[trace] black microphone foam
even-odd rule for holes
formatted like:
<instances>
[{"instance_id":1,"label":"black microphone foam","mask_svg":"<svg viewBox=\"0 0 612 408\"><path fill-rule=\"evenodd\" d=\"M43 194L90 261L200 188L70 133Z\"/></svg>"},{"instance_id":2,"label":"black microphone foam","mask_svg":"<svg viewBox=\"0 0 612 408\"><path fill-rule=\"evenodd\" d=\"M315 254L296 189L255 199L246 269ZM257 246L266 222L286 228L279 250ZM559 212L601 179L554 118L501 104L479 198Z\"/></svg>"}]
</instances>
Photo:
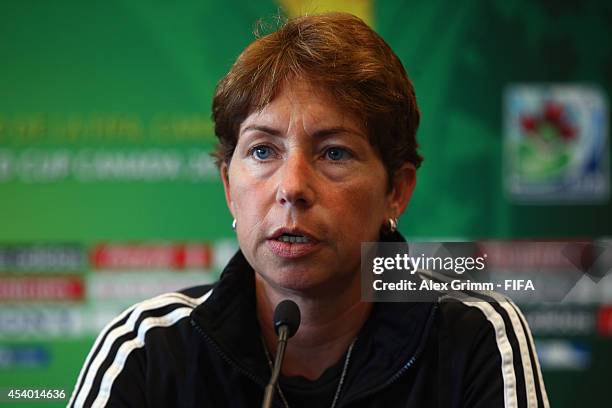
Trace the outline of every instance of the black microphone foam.
<instances>
[{"instance_id":1,"label":"black microphone foam","mask_svg":"<svg viewBox=\"0 0 612 408\"><path fill-rule=\"evenodd\" d=\"M280 302L275 308L273 317L276 334L279 335L279 330L281 326L286 325L288 328L288 334L287 338L291 338L298 330L301 320L300 310L296 303L287 299Z\"/></svg>"}]
</instances>

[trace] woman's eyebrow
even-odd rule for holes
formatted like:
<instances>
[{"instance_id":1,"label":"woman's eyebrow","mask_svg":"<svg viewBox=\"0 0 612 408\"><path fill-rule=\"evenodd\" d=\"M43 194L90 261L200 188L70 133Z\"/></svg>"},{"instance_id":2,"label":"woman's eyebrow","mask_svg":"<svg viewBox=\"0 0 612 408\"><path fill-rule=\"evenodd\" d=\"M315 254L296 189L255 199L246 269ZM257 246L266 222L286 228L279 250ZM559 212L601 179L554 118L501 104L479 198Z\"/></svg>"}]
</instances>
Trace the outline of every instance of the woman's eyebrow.
<instances>
[{"instance_id":1,"label":"woman's eyebrow","mask_svg":"<svg viewBox=\"0 0 612 408\"><path fill-rule=\"evenodd\" d=\"M281 134L282 133L278 130L264 125L250 125L242 129L241 133L245 133L247 131L258 131L263 132L269 134L273 136L280 136Z\"/></svg>"},{"instance_id":2,"label":"woman's eyebrow","mask_svg":"<svg viewBox=\"0 0 612 408\"><path fill-rule=\"evenodd\" d=\"M365 138L365 135L361 132L348 128L340 126L333 127L320 129L316 131L311 136L316 139L325 139L325 138L340 134L354 134ZM278 130L268 126L262 125L257 125L253 124L248 126L243 129L241 133L244 133L248 131L259 131L268 134L272 136L282 136L282 132Z\"/></svg>"},{"instance_id":3,"label":"woman's eyebrow","mask_svg":"<svg viewBox=\"0 0 612 408\"><path fill-rule=\"evenodd\" d=\"M338 127L333 127L321 129L316 131L312 134L312 137L318 139L322 139L340 134L353 134L359 136L365 137L362 132L352 129L340 126L336 126Z\"/></svg>"}]
</instances>

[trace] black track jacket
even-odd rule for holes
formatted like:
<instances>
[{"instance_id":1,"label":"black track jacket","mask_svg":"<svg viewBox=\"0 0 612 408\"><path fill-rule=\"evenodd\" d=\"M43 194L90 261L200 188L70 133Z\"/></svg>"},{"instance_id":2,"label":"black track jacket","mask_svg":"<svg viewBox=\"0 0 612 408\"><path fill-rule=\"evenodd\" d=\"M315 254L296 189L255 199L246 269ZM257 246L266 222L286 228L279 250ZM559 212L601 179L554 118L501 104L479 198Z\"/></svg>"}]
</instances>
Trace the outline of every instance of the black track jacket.
<instances>
[{"instance_id":1,"label":"black track jacket","mask_svg":"<svg viewBox=\"0 0 612 408\"><path fill-rule=\"evenodd\" d=\"M76 384L69 407L259 407L270 373L260 340L260 332L255 313L254 271L239 251L229 263L217 283L159 296L135 305L116 318L101 332L85 362ZM447 299L437 303L377 303L357 338L337 407L457 407L478 408L515 407L522 408L549 407L531 333L521 312L512 302L497 303L483 295L473 295L492 302ZM277 396L276 407L282 406Z\"/></svg>"}]
</instances>

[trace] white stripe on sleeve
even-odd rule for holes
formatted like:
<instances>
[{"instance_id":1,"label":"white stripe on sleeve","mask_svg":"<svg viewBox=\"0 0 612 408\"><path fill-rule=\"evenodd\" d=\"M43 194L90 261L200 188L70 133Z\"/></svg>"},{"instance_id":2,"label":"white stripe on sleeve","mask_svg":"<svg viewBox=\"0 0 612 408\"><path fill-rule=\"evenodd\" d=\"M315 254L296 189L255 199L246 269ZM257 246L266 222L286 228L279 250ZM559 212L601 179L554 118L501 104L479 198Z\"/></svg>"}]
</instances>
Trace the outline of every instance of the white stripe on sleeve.
<instances>
[{"instance_id":1,"label":"white stripe on sleeve","mask_svg":"<svg viewBox=\"0 0 612 408\"><path fill-rule=\"evenodd\" d=\"M137 304L124 312L105 327L96 341L86 360L78 379L75 389L76 393L72 395L69 405L70 407L73 402L75 407L83 407L86 399L90 391L100 367L109 355L111 348L120 337L128 333L133 332L137 321L144 312L160 308L174 304L178 304L188 306L190 310L202 303L211 295L212 289L200 298L192 298L179 293L172 293L164 294ZM122 325L118 326L109 332L104 340L99 351L95 354L95 350L106 334L111 327L126 316L129 313L127 321ZM85 373L86 368L92 358L91 364ZM83 383L80 391L78 388L81 382Z\"/></svg>"},{"instance_id":2,"label":"white stripe on sleeve","mask_svg":"<svg viewBox=\"0 0 612 408\"><path fill-rule=\"evenodd\" d=\"M157 327L167 327L172 325L180 320L189 316L192 312L192 308L178 308L164 316L156 317L150 317L143 320L138 329L138 335L134 338L122 344L118 351L112 364L106 371L102 380L99 392L91 407L93 408L104 407L108 401L113 383L122 370L129 355L135 349L144 347L145 343L145 336L148 330Z\"/></svg>"},{"instance_id":3,"label":"white stripe on sleeve","mask_svg":"<svg viewBox=\"0 0 612 408\"><path fill-rule=\"evenodd\" d=\"M501 315L487 302L471 297L465 296L459 293L449 293L446 297L457 299L467 306L477 308L483 313L489 322L493 325L497 346L501 356L501 369L504 388L504 408L518 408L516 384L516 379L513 362L513 351L507 336L506 331L505 324Z\"/></svg>"}]
</instances>

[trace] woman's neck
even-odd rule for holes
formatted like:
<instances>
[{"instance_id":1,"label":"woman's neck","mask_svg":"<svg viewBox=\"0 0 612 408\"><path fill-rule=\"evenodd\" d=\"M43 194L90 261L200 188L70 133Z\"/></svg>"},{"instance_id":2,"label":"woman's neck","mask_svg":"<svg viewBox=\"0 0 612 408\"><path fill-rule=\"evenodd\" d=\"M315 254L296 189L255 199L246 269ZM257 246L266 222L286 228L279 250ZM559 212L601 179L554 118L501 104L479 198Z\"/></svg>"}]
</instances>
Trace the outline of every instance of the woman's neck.
<instances>
[{"instance_id":1,"label":"woman's neck","mask_svg":"<svg viewBox=\"0 0 612 408\"><path fill-rule=\"evenodd\" d=\"M294 292L282 292L271 287L256 273L257 315L265 343L271 355L276 352L277 338L273 325L273 314L275 306L284 299L291 299L299 306L301 314L301 323L297 332L288 342L281 372L287 376L302 376L311 380L317 379L328 368L336 363L345 353L369 315L371 308L371 303L361 302L359 284L348 285L348 290L328 296L307 297L299 295Z\"/></svg>"}]
</instances>

